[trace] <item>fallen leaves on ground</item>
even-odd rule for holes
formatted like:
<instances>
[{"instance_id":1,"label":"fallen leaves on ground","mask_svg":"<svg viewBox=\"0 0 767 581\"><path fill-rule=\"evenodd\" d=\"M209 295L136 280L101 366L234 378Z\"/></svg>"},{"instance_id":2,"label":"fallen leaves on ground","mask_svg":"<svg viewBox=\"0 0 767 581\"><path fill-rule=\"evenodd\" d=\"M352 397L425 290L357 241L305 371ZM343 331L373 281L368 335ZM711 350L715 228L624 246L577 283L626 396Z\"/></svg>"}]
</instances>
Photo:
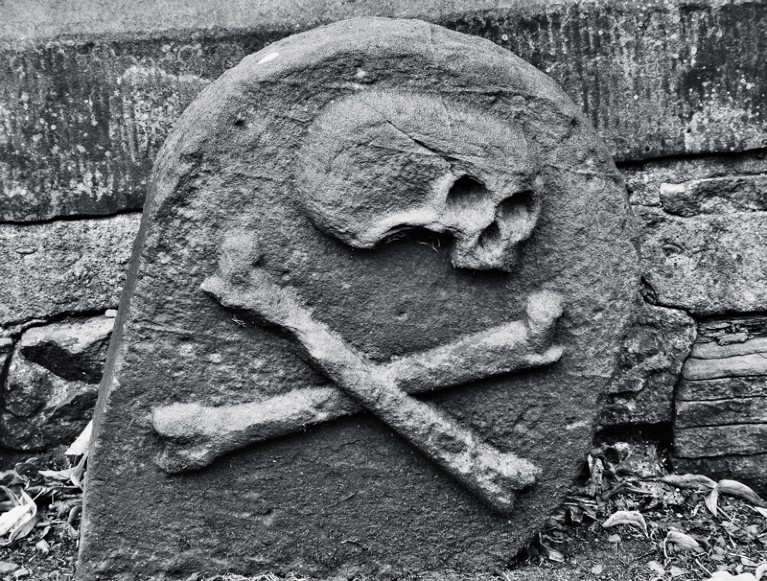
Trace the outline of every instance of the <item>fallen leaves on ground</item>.
<instances>
[{"instance_id":1,"label":"fallen leaves on ground","mask_svg":"<svg viewBox=\"0 0 767 581\"><path fill-rule=\"evenodd\" d=\"M602 445L590 454L585 482L573 488L569 497L549 520L539 542L547 548L542 551L533 545L529 550L527 561L543 563L553 550L565 557L554 559L553 567L566 566L579 558L577 551L568 555L568 545L573 537L597 537L607 555L611 546L616 548L628 542L641 543L644 537L650 542L645 553L619 565L624 568L637 562L644 563L644 575L635 578L651 581L716 581L727 579L742 581L758 581L760 573L767 580L767 509L764 501L753 489L735 480L714 480L704 475L692 474L669 474L664 459L646 444L637 443L635 448L624 443ZM607 580L618 565L607 560L604 564Z\"/></svg>"},{"instance_id":2,"label":"fallen leaves on ground","mask_svg":"<svg viewBox=\"0 0 767 581\"><path fill-rule=\"evenodd\" d=\"M82 447L77 456L67 458L67 467L56 469L44 469L43 462L36 457L15 465L13 469L0 472L0 574L9 572L11 579L27 578L31 579L48 578L63 581L73 578L75 552L79 538L79 520L82 503L82 490L87 461L86 449ZM34 567L37 563L45 565L41 567ZM56 573L52 578L48 573Z\"/></svg>"},{"instance_id":3,"label":"fallen leaves on ground","mask_svg":"<svg viewBox=\"0 0 767 581\"><path fill-rule=\"evenodd\" d=\"M666 461L652 443L632 443L604 444L591 452L582 482L572 488L568 497L552 516L536 542L518 560L515 568L498 576L464 576L466 581L507 579L511 581L598 579L613 581L757 581L767 581L767 508L755 491L734 480L715 481L701 474L669 475ZM0 579L14 581L18 578L73 580L86 457L80 456L63 467L48 468L34 458L0 474L0 530L8 545L0 548ZM297 581L303 577L267 575L244 577L224 573L216 576L191 575L188 581ZM11 541L12 530L20 531ZM4 572L3 565L16 567ZM86 450L81 441L78 450Z\"/></svg>"}]
</instances>

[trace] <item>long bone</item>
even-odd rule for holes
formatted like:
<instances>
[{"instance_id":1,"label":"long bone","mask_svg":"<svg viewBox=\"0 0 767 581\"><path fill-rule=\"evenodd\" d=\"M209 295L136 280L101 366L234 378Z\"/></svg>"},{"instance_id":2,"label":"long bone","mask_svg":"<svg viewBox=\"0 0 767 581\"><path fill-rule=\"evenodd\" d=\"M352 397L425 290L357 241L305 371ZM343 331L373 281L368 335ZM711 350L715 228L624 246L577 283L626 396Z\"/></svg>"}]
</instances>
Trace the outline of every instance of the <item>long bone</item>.
<instances>
[{"instance_id":1,"label":"long bone","mask_svg":"<svg viewBox=\"0 0 767 581\"><path fill-rule=\"evenodd\" d=\"M536 466L512 453L500 451L484 442L469 430L457 424L448 416L428 404L412 397L398 387L397 377L388 366L376 365L346 343L325 324L314 319L291 289L279 287L261 268L251 272L250 279L246 284L237 284L236 278L230 277L226 280L216 275L205 280L202 289L216 297L223 306L247 310L267 323L276 325L296 338L310 359L332 380L349 395L413 444L444 469L499 512L507 513L512 510L517 491L533 484L540 471ZM548 299L537 304L531 319L535 327L543 320L556 318L561 311L558 296L548 292Z\"/></svg>"},{"instance_id":2,"label":"long bone","mask_svg":"<svg viewBox=\"0 0 767 581\"><path fill-rule=\"evenodd\" d=\"M208 406L197 403L176 403L155 408L152 415L153 428L163 438L165 446L157 462L166 472L175 473L204 467L221 455L257 442L300 431L308 426L359 412L363 408L334 386L297 388L289 393L254 402L220 406ZM526 319L502 324L488 330L462 337L455 341L423 352L398 358L380 365L391 373L400 388L411 394L429 392L445 387L469 383L498 375L550 364L559 360L563 350L558 346L551 346L552 333L558 313L547 309L547 303L553 299L546 293L535 293L528 300Z\"/></svg>"}]
</instances>

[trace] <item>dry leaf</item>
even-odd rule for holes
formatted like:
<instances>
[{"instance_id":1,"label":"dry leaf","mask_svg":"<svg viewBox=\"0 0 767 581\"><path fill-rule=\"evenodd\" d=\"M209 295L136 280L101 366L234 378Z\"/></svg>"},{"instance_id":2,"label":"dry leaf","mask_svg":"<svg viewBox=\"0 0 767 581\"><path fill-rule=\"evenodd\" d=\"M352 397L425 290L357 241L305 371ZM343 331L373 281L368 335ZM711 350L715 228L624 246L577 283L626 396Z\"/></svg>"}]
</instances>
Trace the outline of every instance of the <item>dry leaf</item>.
<instances>
[{"instance_id":1,"label":"dry leaf","mask_svg":"<svg viewBox=\"0 0 767 581\"><path fill-rule=\"evenodd\" d=\"M755 511L760 514L766 518L767 518L767 508L757 507L752 507L754 511Z\"/></svg>"},{"instance_id":2,"label":"dry leaf","mask_svg":"<svg viewBox=\"0 0 767 581\"><path fill-rule=\"evenodd\" d=\"M703 475L687 474L682 475L667 475L658 480L664 483L679 488L708 489L712 489L716 486L716 482L709 478Z\"/></svg>"},{"instance_id":3,"label":"dry leaf","mask_svg":"<svg viewBox=\"0 0 767 581\"><path fill-rule=\"evenodd\" d=\"M704 501L706 506L711 513L716 517L718 513L718 487L714 487L704 498Z\"/></svg>"},{"instance_id":4,"label":"dry leaf","mask_svg":"<svg viewBox=\"0 0 767 581\"><path fill-rule=\"evenodd\" d=\"M671 543L678 551L700 550L701 547L697 540L687 534L680 532L671 530L667 534L663 544Z\"/></svg>"},{"instance_id":5,"label":"dry leaf","mask_svg":"<svg viewBox=\"0 0 767 581\"><path fill-rule=\"evenodd\" d=\"M544 555L550 560L561 563L565 561L564 555L560 552L544 543L541 535L539 535L538 543Z\"/></svg>"},{"instance_id":6,"label":"dry leaf","mask_svg":"<svg viewBox=\"0 0 767 581\"><path fill-rule=\"evenodd\" d=\"M647 563L648 568L661 577L665 575L665 570L663 566L658 562L653 560Z\"/></svg>"},{"instance_id":7,"label":"dry leaf","mask_svg":"<svg viewBox=\"0 0 767 581\"><path fill-rule=\"evenodd\" d=\"M76 439L65 452L66 455L71 456L79 456L86 455L91 436L93 422L91 420Z\"/></svg>"},{"instance_id":8,"label":"dry leaf","mask_svg":"<svg viewBox=\"0 0 767 581\"><path fill-rule=\"evenodd\" d=\"M602 524L603 529L621 525L626 525L633 526L640 529L646 536L648 535L646 522L642 514L637 511L617 511Z\"/></svg>"},{"instance_id":9,"label":"dry leaf","mask_svg":"<svg viewBox=\"0 0 767 581\"><path fill-rule=\"evenodd\" d=\"M767 563L762 563L756 570L754 574L750 573L742 573L738 575L733 575L726 571L719 571L705 581L759 581L767 572Z\"/></svg>"},{"instance_id":10,"label":"dry leaf","mask_svg":"<svg viewBox=\"0 0 767 581\"><path fill-rule=\"evenodd\" d=\"M31 532L35 525L37 512L37 507L35 503L26 493L22 491L18 506L0 515L0 536L8 535L8 539L4 541L0 541L0 546L9 544L18 539L22 538Z\"/></svg>"},{"instance_id":11,"label":"dry leaf","mask_svg":"<svg viewBox=\"0 0 767 581\"><path fill-rule=\"evenodd\" d=\"M717 487L720 493L740 498L749 502L754 505L761 507L767 507L767 505L755 491L746 485L734 480L728 480L724 479L719 481Z\"/></svg>"},{"instance_id":12,"label":"dry leaf","mask_svg":"<svg viewBox=\"0 0 767 581\"><path fill-rule=\"evenodd\" d=\"M51 480L65 482L70 481L74 467L72 467L62 470L42 470L38 473L47 480Z\"/></svg>"}]
</instances>

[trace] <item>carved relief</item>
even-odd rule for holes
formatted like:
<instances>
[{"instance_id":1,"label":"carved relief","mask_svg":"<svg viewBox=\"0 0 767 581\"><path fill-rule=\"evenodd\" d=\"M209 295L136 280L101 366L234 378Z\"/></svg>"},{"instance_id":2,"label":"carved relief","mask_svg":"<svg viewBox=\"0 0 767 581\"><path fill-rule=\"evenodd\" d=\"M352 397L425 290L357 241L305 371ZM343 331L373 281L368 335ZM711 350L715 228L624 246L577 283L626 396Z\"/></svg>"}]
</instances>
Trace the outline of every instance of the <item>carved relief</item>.
<instances>
[{"instance_id":1,"label":"carved relief","mask_svg":"<svg viewBox=\"0 0 767 581\"><path fill-rule=\"evenodd\" d=\"M97 564L114 558L112 570L156 572L158 563L197 563L215 553L230 571L289 570L320 577L338 574L401 575L430 571L478 572L500 567L533 536L578 470L591 439L600 393L610 381L637 286L637 258L629 209L618 171L575 105L544 74L491 43L418 22L368 19L337 24L278 42L229 71L192 103L159 155L96 418L83 559ZM203 506L219 528L237 535L203 535L197 508ZM150 490L157 501L150 507L121 499ZM140 567L123 555L138 554L136 538L152 560ZM115 533L126 519L131 521L130 534ZM188 531L189 543L172 541L180 531Z\"/></svg>"},{"instance_id":2,"label":"carved relief","mask_svg":"<svg viewBox=\"0 0 767 581\"><path fill-rule=\"evenodd\" d=\"M223 453L254 442L301 430L305 427L366 408L499 512L508 513L513 509L514 493L533 484L540 469L527 459L499 451L434 407L409 395L557 362L563 350L552 342L554 326L562 311L561 297L552 292L538 291L527 299L526 318L466 336L431 350L376 364L316 318L293 290L279 284L259 266L258 250L249 234L238 231L223 242L217 274L205 280L201 288L227 308L248 312L263 324L271 325L292 336L306 356L337 388L304 388L257 403L215 407L181 403L154 409L152 424L167 444L157 463L171 473L202 467ZM315 226L355 248L371 248L416 228L452 236L451 260L454 268L511 271L515 262L518 244L530 236L540 213L538 170L533 152L520 129L436 96L367 92L330 105L310 128L301 153L300 200ZM453 126L464 127L461 141L453 134Z\"/></svg>"},{"instance_id":3,"label":"carved relief","mask_svg":"<svg viewBox=\"0 0 767 581\"><path fill-rule=\"evenodd\" d=\"M225 241L218 273L204 281L202 288L223 306L252 314L265 325L274 325L294 338L308 358L344 393L362 407L370 411L500 513L512 511L515 491L533 485L540 470L533 462L492 447L433 406L409 395L469 382L499 374L553 363L562 356L562 348L552 344L554 326L561 313L561 298L555 293L543 291L528 298L526 320L507 323L425 352L377 364L351 346L325 324L315 319L293 290L279 285L257 265L257 255L243 243L244 235ZM153 410L154 429L169 442L158 462L163 469L173 472L204 466L219 455L243 445L300 430L306 426L358 411L359 407L331 388L305 388L258 403L206 408L197 404L177 404Z\"/></svg>"},{"instance_id":4,"label":"carved relief","mask_svg":"<svg viewBox=\"0 0 767 581\"><path fill-rule=\"evenodd\" d=\"M369 248L408 229L419 227L438 233L448 233L456 240L451 252L453 265L458 268L511 270L515 262L517 245L529 237L538 219L540 208L538 165L533 149L519 128L464 106L458 106L442 96L370 91L345 99L326 108L309 130L307 143L302 148L302 200L314 223L324 231L357 248Z\"/></svg>"}]
</instances>

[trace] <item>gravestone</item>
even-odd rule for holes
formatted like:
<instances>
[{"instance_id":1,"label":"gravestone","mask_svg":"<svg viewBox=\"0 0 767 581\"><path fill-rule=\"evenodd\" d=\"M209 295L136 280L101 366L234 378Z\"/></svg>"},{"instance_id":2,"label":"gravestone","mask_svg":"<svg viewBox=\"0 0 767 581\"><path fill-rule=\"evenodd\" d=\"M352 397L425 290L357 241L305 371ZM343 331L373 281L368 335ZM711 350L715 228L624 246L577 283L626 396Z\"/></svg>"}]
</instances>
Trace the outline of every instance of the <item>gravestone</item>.
<instances>
[{"instance_id":1,"label":"gravestone","mask_svg":"<svg viewBox=\"0 0 767 581\"><path fill-rule=\"evenodd\" d=\"M490 571L503 567L536 532L574 478L589 446L603 388L610 381L638 287L635 233L622 182L607 151L569 98L543 73L490 42L417 21L358 18L287 38L249 57L206 89L184 114L159 155L112 342L97 409L85 503L79 574L84 581L162 574L181 579L194 572L403 575L407 574Z\"/></svg>"}]
</instances>

